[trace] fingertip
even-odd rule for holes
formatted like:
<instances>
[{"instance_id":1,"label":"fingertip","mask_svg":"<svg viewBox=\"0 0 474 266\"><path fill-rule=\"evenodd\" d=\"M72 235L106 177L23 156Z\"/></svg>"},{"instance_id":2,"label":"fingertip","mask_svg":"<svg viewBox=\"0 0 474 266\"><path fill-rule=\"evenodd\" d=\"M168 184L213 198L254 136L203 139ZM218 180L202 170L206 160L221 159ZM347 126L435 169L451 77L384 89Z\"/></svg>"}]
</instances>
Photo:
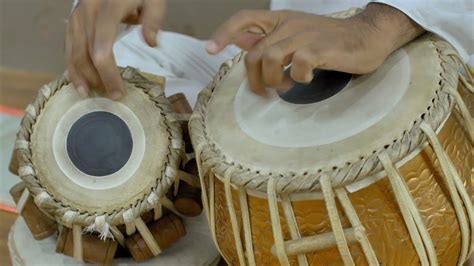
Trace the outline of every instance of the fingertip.
<instances>
[{"instance_id":1,"label":"fingertip","mask_svg":"<svg viewBox=\"0 0 474 266\"><path fill-rule=\"evenodd\" d=\"M156 32L152 30L146 28L148 27L143 27L143 35L146 42L150 47L156 47L158 43L157 40L157 32Z\"/></svg>"},{"instance_id":2,"label":"fingertip","mask_svg":"<svg viewBox=\"0 0 474 266\"><path fill-rule=\"evenodd\" d=\"M291 89L294 85L294 81L289 78L285 77L282 83L277 87L276 88L279 93L285 93Z\"/></svg>"},{"instance_id":3,"label":"fingertip","mask_svg":"<svg viewBox=\"0 0 474 266\"><path fill-rule=\"evenodd\" d=\"M267 93L266 89L263 85L259 84L249 84L250 90L254 93L262 97L267 97Z\"/></svg>"},{"instance_id":4,"label":"fingertip","mask_svg":"<svg viewBox=\"0 0 474 266\"><path fill-rule=\"evenodd\" d=\"M85 98L89 96L88 95L89 91L87 87L83 85L80 85L76 87L76 89L79 94L81 98Z\"/></svg>"},{"instance_id":5,"label":"fingertip","mask_svg":"<svg viewBox=\"0 0 474 266\"><path fill-rule=\"evenodd\" d=\"M214 41L209 41L206 46L206 51L210 54L217 54L221 50L218 44Z\"/></svg>"},{"instance_id":6,"label":"fingertip","mask_svg":"<svg viewBox=\"0 0 474 266\"><path fill-rule=\"evenodd\" d=\"M114 91L109 91L108 96L109 94L109 98L115 101L120 100L123 96L123 92L119 90L112 90Z\"/></svg>"}]
</instances>

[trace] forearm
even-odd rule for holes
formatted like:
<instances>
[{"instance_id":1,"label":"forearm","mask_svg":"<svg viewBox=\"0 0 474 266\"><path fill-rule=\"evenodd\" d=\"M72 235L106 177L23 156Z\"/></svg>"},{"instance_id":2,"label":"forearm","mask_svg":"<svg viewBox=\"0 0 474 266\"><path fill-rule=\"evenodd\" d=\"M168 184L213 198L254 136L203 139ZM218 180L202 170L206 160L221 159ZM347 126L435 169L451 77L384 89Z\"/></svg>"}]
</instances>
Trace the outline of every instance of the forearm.
<instances>
[{"instance_id":1,"label":"forearm","mask_svg":"<svg viewBox=\"0 0 474 266\"><path fill-rule=\"evenodd\" d=\"M369 31L366 36L370 36L374 39L372 41L377 44L379 49L383 49L386 54L389 54L417 37L424 32L424 29L402 12L397 9L387 5L378 3L371 3L367 5L366 9L351 19L356 23L361 23L361 25L366 25L365 30Z\"/></svg>"}]
</instances>

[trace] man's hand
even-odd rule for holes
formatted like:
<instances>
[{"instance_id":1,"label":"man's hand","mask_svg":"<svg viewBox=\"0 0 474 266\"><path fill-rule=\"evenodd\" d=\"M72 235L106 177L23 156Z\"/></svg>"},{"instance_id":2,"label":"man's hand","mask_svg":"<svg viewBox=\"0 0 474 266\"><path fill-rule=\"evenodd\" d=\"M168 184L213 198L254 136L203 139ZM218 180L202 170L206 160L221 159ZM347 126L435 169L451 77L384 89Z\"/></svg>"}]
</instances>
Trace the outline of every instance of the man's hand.
<instances>
[{"instance_id":1,"label":"man's hand","mask_svg":"<svg viewBox=\"0 0 474 266\"><path fill-rule=\"evenodd\" d=\"M232 43L247 51L245 61L249 83L252 90L261 95L265 95L265 86L280 89L286 89L290 87L293 80L298 82L307 83L313 79L313 69L317 68L359 74L364 74L374 71L382 64L389 54L422 33L423 29L401 12L386 5L373 3L368 5L364 11L353 17L345 19L338 19L300 12L253 10L241 11L224 23L216 32L207 47L207 51L212 54L218 53L228 45ZM291 64L291 79L284 74L284 67Z\"/></svg>"},{"instance_id":2,"label":"man's hand","mask_svg":"<svg viewBox=\"0 0 474 266\"><path fill-rule=\"evenodd\" d=\"M114 100L120 99L124 93L124 86L119 74L113 53L113 45L118 26L120 22L131 24L143 24L143 36L148 45L157 46L156 36L163 19L166 0L81 0L71 16L67 25L66 36L66 62L71 81L81 95L86 96L90 88L105 88L109 97Z\"/></svg>"}]
</instances>

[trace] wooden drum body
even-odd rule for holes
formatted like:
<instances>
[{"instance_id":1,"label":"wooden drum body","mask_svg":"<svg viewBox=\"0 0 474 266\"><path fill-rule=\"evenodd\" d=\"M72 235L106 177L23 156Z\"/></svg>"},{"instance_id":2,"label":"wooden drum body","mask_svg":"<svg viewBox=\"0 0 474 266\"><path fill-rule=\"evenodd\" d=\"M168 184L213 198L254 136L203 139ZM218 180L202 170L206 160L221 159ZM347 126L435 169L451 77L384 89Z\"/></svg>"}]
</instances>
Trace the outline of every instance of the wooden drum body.
<instances>
[{"instance_id":1,"label":"wooden drum body","mask_svg":"<svg viewBox=\"0 0 474 266\"><path fill-rule=\"evenodd\" d=\"M189 126L199 166L204 204L215 243L229 265L380 265L453 265L465 263L473 249L474 212L472 204L474 186L473 129L474 98L471 85L459 74L459 57L450 45L433 35L426 34L392 55L380 69L369 75L351 77L338 93L307 103L294 103L290 96L271 94L267 100L251 94L246 84L242 53L224 64L214 81L201 93Z\"/></svg>"}]
</instances>

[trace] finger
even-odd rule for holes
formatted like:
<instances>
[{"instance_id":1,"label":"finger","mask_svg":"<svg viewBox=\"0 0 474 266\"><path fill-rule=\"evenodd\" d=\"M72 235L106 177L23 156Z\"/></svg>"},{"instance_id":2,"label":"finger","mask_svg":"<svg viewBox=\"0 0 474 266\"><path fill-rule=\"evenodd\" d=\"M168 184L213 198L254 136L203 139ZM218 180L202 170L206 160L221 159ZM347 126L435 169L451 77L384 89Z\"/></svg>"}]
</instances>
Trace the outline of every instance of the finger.
<instances>
[{"instance_id":1,"label":"finger","mask_svg":"<svg viewBox=\"0 0 474 266\"><path fill-rule=\"evenodd\" d=\"M264 35L252 33L250 32L245 32L238 36L234 39L233 44L244 50L249 50L255 46L264 36Z\"/></svg>"},{"instance_id":2,"label":"finger","mask_svg":"<svg viewBox=\"0 0 474 266\"><path fill-rule=\"evenodd\" d=\"M116 1L107 1L104 4L98 14L96 22L94 39L94 47L92 51L92 60L104 85L109 97L114 100L120 99L124 93L124 86L117 67L113 53L113 45L118 25L128 12L134 9L132 3L133 1L120 2ZM127 5L123 3L129 3Z\"/></svg>"},{"instance_id":3,"label":"finger","mask_svg":"<svg viewBox=\"0 0 474 266\"><path fill-rule=\"evenodd\" d=\"M286 28L282 29L279 29L271 33L260 40L250 49L246 56L246 64L247 72L249 79L249 84L252 90L253 90L258 94L263 94L265 91L265 87L266 83L263 74L264 74L262 68L264 68L263 63L263 56L269 47L285 38L289 36L290 34ZM272 73L268 73L267 76L271 80L270 84L274 85L283 84L284 78L280 75L275 78L271 77ZM277 60L282 61L280 58L275 60L274 56L277 52L279 57L285 56L279 51L273 52L275 53L268 55L266 66L271 65ZM271 66L268 72L279 73L275 68L280 68L281 73L283 70L283 66L281 61L275 65Z\"/></svg>"},{"instance_id":4,"label":"finger","mask_svg":"<svg viewBox=\"0 0 474 266\"><path fill-rule=\"evenodd\" d=\"M122 19L122 23L134 25L140 24L140 10L138 9L136 9L132 11L133 12L129 14L124 18Z\"/></svg>"},{"instance_id":5,"label":"finger","mask_svg":"<svg viewBox=\"0 0 474 266\"><path fill-rule=\"evenodd\" d=\"M254 54L247 53L245 57L245 63L247 75L248 80L250 89L255 93L261 96L266 96L266 90L262 79L261 70L261 56L254 53Z\"/></svg>"},{"instance_id":6,"label":"finger","mask_svg":"<svg viewBox=\"0 0 474 266\"><path fill-rule=\"evenodd\" d=\"M165 0L145 0L143 6L142 13L141 22L143 26L143 35L146 42L150 47L155 47L157 44L156 36L162 24L165 10Z\"/></svg>"},{"instance_id":7,"label":"finger","mask_svg":"<svg viewBox=\"0 0 474 266\"><path fill-rule=\"evenodd\" d=\"M74 65L73 59L73 27L75 20L73 15L68 23L66 28L65 41L65 54L66 64L70 81L71 81L75 88L82 97L86 97L88 94L88 90L87 83L81 75L76 69Z\"/></svg>"},{"instance_id":8,"label":"finger","mask_svg":"<svg viewBox=\"0 0 474 266\"><path fill-rule=\"evenodd\" d=\"M242 10L234 15L217 29L207 46L206 49L210 54L215 54L219 52L232 42L237 37L251 28L259 28L261 32L266 33L270 32L276 22L274 17L272 17L271 11L263 10Z\"/></svg>"},{"instance_id":9,"label":"finger","mask_svg":"<svg viewBox=\"0 0 474 266\"><path fill-rule=\"evenodd\" d=\"M292 58L291 62L291 66L290 75L292 79L298 82L303 83L310 83L313 78L313 70L318 67L323 69L325 64L323 62L324 57L322 53L317 52L307 46L295 52Z\"/></svg>"},{"instance_id":10,"label":"finger","mask_svg":"<svg viewBox=\"0 0 474 266\"><path fill-rule=\"evenodd\" d=\"M93 64L89 54L89 46L87 40L87 36L84 34L85 28L82 24L84 21L80 17L82 16L78 16L73 20L72 31L73 38L72 47L72 63L75 69L75 72L80 73L83 79L90 85L94 87L98 87L102 85L102 83L98 73Z\"/></svg>"},{"instance_id":11,"label":"finger","mask_svg":"<svg viewBox=\"0 0 474 266\"><path fill-rule=\"evenodd\" d=\"M78 6L76 11L78 12L81 19L81 22L83 25L84 32L80 32L83 34L85 31L85 33L89 55L91 56L94 48L95 32L96 18L100 8L101 8L101 2L94 0L85 0L80 2L81 4Z\"/></svg>"},{"instance_id":12,"label":"finger","mask_svg":"<svg viewBox=\"0 0 474 266\"><path fill-rule=\"evenodd\" d=\"M284 67L290 63L294 53L298 48L305 47L311 40L308 33L302 32L277 42L264 49L263 48L262 61L262 76L264 84L277 89L287 89L289 84L291 84L289 77L284 72ZM272 33L269 37L274 34Z\"/></svg>"}]
</instances>

